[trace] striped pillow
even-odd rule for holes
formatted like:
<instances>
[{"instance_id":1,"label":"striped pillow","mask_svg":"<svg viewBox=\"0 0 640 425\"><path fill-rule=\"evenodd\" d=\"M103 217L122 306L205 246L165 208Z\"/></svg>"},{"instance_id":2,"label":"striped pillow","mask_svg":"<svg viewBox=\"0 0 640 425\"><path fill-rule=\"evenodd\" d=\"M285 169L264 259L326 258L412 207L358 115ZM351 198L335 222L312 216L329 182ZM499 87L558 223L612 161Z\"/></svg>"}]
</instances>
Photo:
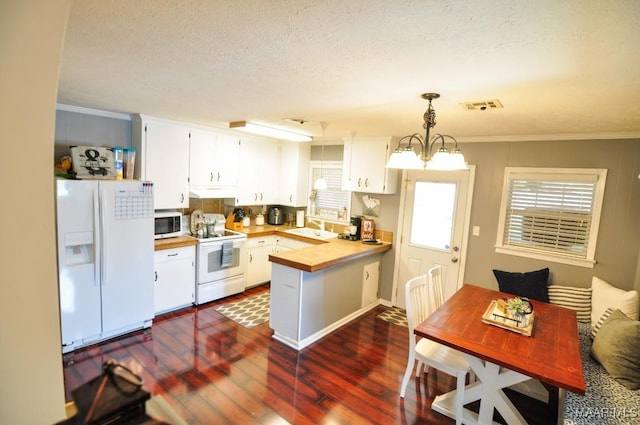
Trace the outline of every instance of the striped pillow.
<instances>
[{"instance_id":1,"label":"striped pillow","mask_svg":"<svg viewBox=\"0 0 640 425\"><path fill-rule=\"evenodd\" d=\"M578 322L590 323L591 319L591 300L592 288L582 288L557 285L549 285L548 288L549 298L550 302L557 305L575 310L576 312Z\"/></svg>"},{"instance_id":2,"label":"striped pillow","mask_svg":"<svg viewBox=\"0 0 640 425\"><path fill-rule=\"evenodd\" d=\"M591 335L594 340L596 336L600 329L602 325L616 309L611 307L608 307L598 321L593 326Z\"/></svg>"}]
</instances>

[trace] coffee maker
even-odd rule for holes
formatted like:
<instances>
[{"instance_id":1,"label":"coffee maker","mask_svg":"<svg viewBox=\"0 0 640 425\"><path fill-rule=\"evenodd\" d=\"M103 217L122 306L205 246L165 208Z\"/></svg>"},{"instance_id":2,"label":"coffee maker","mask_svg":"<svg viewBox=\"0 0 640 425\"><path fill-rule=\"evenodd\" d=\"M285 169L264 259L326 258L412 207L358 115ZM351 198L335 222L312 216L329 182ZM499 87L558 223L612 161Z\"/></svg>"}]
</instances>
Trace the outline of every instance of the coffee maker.
<instances>
[{"instance_id":1,"label":"coffee maker","mask_svg":"<svg viewBox=\"0 0 640 425\"><path fill-rule=\"evenodd\" d=\"M347 229L348 229L347 233L339 235L339 238L349 240L356 241L361 239L361 224L362 216L351 216L350 220L350 224Z\"/></svg>"}]
</instances>

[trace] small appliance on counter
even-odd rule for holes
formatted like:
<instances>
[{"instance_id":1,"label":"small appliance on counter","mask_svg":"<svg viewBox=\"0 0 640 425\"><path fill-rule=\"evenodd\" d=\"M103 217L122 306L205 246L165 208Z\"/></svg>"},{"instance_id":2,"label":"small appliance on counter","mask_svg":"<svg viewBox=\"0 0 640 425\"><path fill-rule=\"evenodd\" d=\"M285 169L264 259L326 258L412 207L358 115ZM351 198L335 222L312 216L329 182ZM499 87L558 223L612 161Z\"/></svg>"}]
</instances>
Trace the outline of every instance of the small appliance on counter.
<instances>
[{"instance_id":1,"label":"small appliance on counter","mask_svg":"<svg viewBox=\"0 0 640 425\"><path fill-rule=\"evenodd\" d=\"M297 211L296 212L296 227L301 228L305 227L305 211L303 210L299 210Z\"/></svg>"},{"instance_id":2,"label":"small appliance on counter","mask_svg":"<svg viewBox=\"0 0 640 425\"><path fill-rule=\"evenodd\" d=\"M348 233L340 234L338 237L341 239L356 241L361 239L361 228L362 216L352 216L350 219L350 224L348 227Z\"/></svg>"},{"instance_id":3,"label":"small appliance on counter","mask_svg":"<svg viewBox=\"0 0 640 425\"><path fill-rule=\"evenodd\" d=\"M275 225L283 225L285 221L285 216L282 210L278 207L273 207L269 209L268 216L268 224Z\"/></svg>"}]
</instances>

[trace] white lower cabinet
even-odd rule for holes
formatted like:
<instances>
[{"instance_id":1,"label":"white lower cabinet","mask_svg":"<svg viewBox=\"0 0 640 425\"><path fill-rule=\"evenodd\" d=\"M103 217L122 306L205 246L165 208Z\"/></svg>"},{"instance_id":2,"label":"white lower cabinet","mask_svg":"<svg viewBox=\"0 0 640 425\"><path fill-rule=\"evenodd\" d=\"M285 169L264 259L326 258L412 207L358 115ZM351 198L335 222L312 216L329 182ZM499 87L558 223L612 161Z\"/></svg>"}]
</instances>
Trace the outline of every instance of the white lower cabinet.
<instances>
[{"instance_id":1,"label":"white lower cabinet","mask_svg":"<svg viewBox=\"0 0 640 425\"><path fill-rule=\"evenodd\" d=\"M362 294L361 307L367 306L378 300L379 271L380 267L379 260L368 264L363 267L363 273Z\"/></svg>"},{"instance_id":2,"label":"white lower cabinet","mask_svg":"<svg viewBox=\"0 0 640 425\"><path fill-rule=\"evenodd\" d=\"M167 312L193 304L195 292L195 246L175 248L155 251L154 256L154 265L155 269L154 284L154 310L156 314Z\"/></svg>"},{"instance_id":3,"label":"white lower cabinet","mask_svg":"<svg viewBox=\"0 0 640 425\"><path fill-rule=\"evenodd\" d=\"M270 327L280 333L280 340L297 349L297 342L300 338L300 301L302 272L298 270L283 266L279 264L274 264L273 271L274 274L270 289ZM275 335L274 338L279 339Z\"/></svg>"},{"instance_id":4,"label":"white lower cabinet","mask_svg":"<svg viewBox=\"0 0 640 425\"><path fill-rule=\"evenodd\" d=\"M247 262L246 285L247 289L267 282L271 280L271 263L268 258L270 254L274 253L276 238L273 236L266 236L264 237L249 238L247 244L247 253L248 257Z\"/></svg>"}]
</instances>

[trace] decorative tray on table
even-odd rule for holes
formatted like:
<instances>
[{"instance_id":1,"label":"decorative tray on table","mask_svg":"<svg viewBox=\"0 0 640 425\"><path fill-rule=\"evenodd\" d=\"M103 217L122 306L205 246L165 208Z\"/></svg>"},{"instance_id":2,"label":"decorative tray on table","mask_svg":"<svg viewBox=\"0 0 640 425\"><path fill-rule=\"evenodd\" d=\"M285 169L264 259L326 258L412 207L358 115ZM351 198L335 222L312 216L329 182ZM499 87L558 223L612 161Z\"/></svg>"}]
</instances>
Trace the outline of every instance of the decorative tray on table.
<instances>
[{"instance_id":1,"label":"decorative tray on table","mask_svg":"<svg viewBox=\"0 0 640 425\"><path fill-rule=\"evenodd\" d=\"M510 314L509 312L505 311L503 306L499 305L499 300L492 300L482 317L483 324L484 323L499 327L527 336L531 336L535 322L535 314L532 310L528 313L520 316Z\"/></svg>"}]
</instances>

